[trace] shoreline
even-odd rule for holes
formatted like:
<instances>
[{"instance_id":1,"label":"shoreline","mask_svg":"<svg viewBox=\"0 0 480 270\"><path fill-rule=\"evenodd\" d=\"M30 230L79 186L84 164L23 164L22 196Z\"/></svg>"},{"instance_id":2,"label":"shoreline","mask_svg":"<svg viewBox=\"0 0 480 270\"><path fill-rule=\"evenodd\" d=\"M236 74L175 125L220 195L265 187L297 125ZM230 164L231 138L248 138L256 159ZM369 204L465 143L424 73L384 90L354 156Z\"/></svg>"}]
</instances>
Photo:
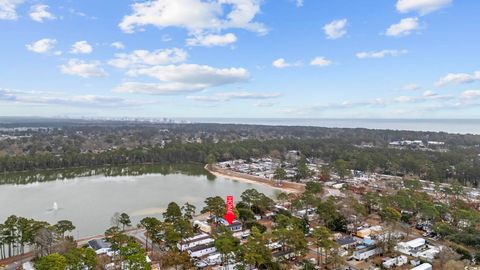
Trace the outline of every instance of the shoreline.
<instances>
[{"instance_id":1,"label":"shoreline","mask_svg":"<svg viewBox=\"0 0 480 270\"><path fill-rule=\"evenodd\" d=\"M215 165L210 165L206 164L204 168L209 172L214 175L218 177L222 177L243 182L263 185L279 190L289 193L301 193L304 191L305 185L303 184L285 181L278 185L275 182L268 179L247 174L237 172L222 168Z\"/></svg>"}]
</instances>

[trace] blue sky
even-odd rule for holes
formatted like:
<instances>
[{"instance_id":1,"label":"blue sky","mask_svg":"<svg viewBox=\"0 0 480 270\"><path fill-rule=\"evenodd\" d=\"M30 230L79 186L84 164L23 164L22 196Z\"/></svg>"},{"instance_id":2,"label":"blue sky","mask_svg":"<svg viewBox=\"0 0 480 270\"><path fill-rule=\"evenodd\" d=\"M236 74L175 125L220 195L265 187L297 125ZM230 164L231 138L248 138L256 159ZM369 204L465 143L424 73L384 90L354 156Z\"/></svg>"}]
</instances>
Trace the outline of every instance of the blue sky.
<instances>
[{"instance_id":1,"label":"blue sky","mask_svg":"<svg viewBox=\"0 0 480 270\"><path fill-rule=\"evenodd\" d=\"M0 0L0 116L20 116L175 117L237 117L374 118L480 118L480 53L478 49L480 42L480 2L451 0L198 0L106 1Z\"/></svg>"}]
</instances>

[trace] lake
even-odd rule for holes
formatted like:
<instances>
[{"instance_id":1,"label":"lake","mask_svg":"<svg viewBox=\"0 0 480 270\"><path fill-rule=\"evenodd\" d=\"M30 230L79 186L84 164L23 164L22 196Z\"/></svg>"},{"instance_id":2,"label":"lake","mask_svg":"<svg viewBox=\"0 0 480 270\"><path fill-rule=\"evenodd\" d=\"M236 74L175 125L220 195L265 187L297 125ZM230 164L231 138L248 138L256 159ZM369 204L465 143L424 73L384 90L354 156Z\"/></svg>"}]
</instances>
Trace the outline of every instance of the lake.
<instances>
[{"instance_id":1,"label":"lake","mask_svg":"<svg viewBox=\"0 0 480 270\"><path fill-rule=\"evenodd\" d=\"M62 171L0 175L0 212L0 221L3 222L10 214L47 221L51 223L64 219L71 220L77 228L73 233L76 238L100 234L111 226L110 220L115 212L126 212L131 216L134 226L144 217L149 216L160 217L169 202L175 201L181 205L186 202L196 205L198 214L204 205L203 201L206 197L218 195L224 197L228 195L232 195L239 199L240 194L247 189L253 188L270 196L274 196L278 191L272 188L258 184L247 183L213 176L206 171L200 166L184 166L180 168L168 166L151 166L105 168ZM111 175L112 171L116 172L113 177L105 175ZM75 175L89 175L79 177Z\"/></svg>"}]
</instances>

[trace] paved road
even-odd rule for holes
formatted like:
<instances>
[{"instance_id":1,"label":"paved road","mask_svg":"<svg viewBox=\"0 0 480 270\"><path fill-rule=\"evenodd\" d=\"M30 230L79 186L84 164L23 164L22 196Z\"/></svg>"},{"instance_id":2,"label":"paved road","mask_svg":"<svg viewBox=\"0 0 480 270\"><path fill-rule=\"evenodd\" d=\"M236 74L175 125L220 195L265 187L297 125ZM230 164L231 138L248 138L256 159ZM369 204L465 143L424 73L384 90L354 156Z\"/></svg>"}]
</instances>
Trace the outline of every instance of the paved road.
<instances>
[{"instance_id":1,"label":"paved road","mask_svg":"<svg viewBox=\"0 0 480 270\"><path fill-rule=\"evenodd\" d=\"M142 229L138 229L138 230L126 232L128 233L126 234L135 238L141 243L144 245L145 245L145 243L148 239L148 247L150 250L151 246L151 239L147 238L145 235L146 230ZM154 243L153 246L153 251L154 251L161 254L162 253L164 252L164 249L158 245Z\"/></svg>"}]
</instances>

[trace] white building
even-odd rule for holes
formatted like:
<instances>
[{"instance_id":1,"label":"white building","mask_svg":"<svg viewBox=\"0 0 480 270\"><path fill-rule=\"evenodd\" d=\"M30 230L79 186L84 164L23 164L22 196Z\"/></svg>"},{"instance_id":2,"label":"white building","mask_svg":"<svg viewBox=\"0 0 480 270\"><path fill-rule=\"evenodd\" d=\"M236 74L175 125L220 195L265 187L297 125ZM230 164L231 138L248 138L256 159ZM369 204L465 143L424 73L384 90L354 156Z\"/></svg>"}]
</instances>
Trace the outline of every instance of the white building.
<instances>
[{"instance_id":1,"label":"white building","mask_svg":"<svg viewBox=\"0 0 480 270\"><path fill-rule=\"evenodd\" d=\"M406 242L399 242L395 248L398 251L404 254L408 255L415 256L426 247L426 243L425 239L421 238L417 238Z\"/></svg>"},{"instance_id":2,"label":"white building","mask_svg":"<svg viewBox=\"0 0 480 270\"><path fill-rule=\"evenodd\" d=\"M215 247L214 242L211 242L211 243L199 245L193 247L187 250L188 253L190 257L195 258L197 258L214 253L217 251Z\"/></svg>"},{"instance_id":3,"label":"white building","mask_svg":"<svg viewBox=\"0 0 480 270\"><path fill-rule=\"evenodd\" d=\"M201 233L192 237L184 239L180 242L177 244L177 248L181 251L184 251L191 248L201 245L209 244L214 242L214 239L209 235L205 233Z\"/></svg>"},{"instance_id":4,"label":"white building","mask_svg":"<svg viewBox=\"0 0 480 270\"><path fill-rule=\"evenodd\" d=\"M395 258L391 258L386 260L381 264L386 268L389 268L397 266L401 266L407 263L408 262L408 258L404 255L402 255Z\"/></svg>"},{"instance_id":5,"label":"white building","mask_svg":"<svg viewBox=\"0 0 480 270\"><path fill-rule=\"evenodd\" d=\"M375 246L371 246L359 249L358 249L353 252L353 258L357 260L365 260L378 254L381 252L381 251L382 250Z\"/></svg>"},{"instance_id":6,"label":"white building","mask_svg":"<svg viewBox=\"0 0 480 270\"><path fill-rule=\"evenodd\" d=\"M95 250L96 254L98 255L103 254L107 254L111 252L111 244L109 243L104 239L95 239L88 241L88 243L89 247Z\"/></svg>"},{"instance_id":7,"label":"white building","mask_svg":"<svg viewBox=\"0 0 480 270\"><path fill-rule=\"evenodd\" d=\"M432 270L432 265L428 263L424 263L411 269L412 270Z\"/></svg>"}]
</instances>

